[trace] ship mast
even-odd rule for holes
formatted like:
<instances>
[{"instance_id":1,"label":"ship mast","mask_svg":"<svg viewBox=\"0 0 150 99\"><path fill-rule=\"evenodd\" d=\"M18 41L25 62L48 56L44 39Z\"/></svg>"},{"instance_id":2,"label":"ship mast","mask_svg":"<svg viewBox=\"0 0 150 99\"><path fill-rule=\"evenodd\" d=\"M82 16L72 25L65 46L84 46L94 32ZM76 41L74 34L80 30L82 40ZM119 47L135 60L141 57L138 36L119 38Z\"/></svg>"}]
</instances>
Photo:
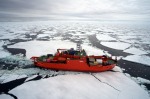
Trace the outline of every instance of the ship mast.
<instances>
[{"instance_id":1,"label":"ship mast","mask_svg":"<svg viewBox=\"0 0 150 99\"><path fill-rule=\"evenodd\" d=\"M82 47L79 41L76 46L76 50L79 51L83 50L82 49Z\"/></svg>"}]
</instances>

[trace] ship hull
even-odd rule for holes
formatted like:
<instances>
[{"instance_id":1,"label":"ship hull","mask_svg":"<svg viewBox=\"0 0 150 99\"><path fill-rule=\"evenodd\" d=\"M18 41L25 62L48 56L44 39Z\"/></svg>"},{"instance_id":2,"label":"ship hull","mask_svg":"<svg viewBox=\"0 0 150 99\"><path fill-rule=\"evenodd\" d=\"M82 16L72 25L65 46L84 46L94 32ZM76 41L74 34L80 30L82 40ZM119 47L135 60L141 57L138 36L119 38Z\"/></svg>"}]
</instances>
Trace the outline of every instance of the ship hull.
<instances>
[{"instance_id":1,"label":"ship hull","mask_svg":"<svg viewBox=\"0 0 150 99\"><path fill-rule=\"evenodd\" d=\"M81 59L82 60L68 60L64 63L57 62L53 63L46 62L40 61L34 62L34 64L35 66L49 69L58 70L73 71L89 72L100 72L107 71L112 69L117 65L115 64L105 65L105 66L101 64L93 65L88 64L86 61Z\"/></svg>"}]
</instances>

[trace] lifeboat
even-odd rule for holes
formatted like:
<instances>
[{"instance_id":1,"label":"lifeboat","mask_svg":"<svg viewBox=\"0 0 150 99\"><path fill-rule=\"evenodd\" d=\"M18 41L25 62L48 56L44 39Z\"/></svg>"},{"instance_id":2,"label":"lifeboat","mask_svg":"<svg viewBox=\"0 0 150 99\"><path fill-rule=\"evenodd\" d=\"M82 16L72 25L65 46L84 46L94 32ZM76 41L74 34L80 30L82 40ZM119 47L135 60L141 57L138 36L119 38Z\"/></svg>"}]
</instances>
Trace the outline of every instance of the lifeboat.
<instances>
[{"instance_id":1,"label":"lifeboat","mask_svg":"<svg viewBox=\"0 0 150 99\"><path fill-rule=\"evenodd\" d=\"M55 55L51 54L44 55L39 57L34 56L30 58L33 60L35 66L49 69L58 70L74 71L89 72L100 72L107 71L112 69L116 66L117 60L112 58L105 55L100 56L96 56L92 55L93 56L88 56L85 51L86 50L82 50L66 49L57 49L57 53L56 51Z\"/></svg>"}]
</instances>

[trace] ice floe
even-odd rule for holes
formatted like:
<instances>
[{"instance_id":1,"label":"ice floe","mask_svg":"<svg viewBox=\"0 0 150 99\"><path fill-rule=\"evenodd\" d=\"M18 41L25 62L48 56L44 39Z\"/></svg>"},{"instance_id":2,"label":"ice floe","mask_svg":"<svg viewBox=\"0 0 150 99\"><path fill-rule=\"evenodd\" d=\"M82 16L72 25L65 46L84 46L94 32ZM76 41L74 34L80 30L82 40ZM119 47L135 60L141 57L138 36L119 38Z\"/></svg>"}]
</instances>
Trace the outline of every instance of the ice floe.
<instances>
[{"instance_id":1,"label":"ice floe","mask_svg":"<svg viewBox=\"0 0 150 99\"><path fill-rule=\"evenodd\" d=\"M2 46L4 45L4 41L0 41L0 50L4 49L3 48Z\"/></svg>"},{"instance_id":2,"label":"ice floe","mask_svg":"<svg viewBox=\"0 0 150 99\"><path fill-rule=\"evenodd\" d=\"M124 52L125 52L138 55L145 54L146 54L148 53L144 51L134 47L132 47L123 51Z\"/></svg>"},{"instance_id":3,"label":"ice floe","mask_svg":"<svg viewBox=\"0 0 150 99\"><path fill-rule=\"evenodd\" d=\"M150 84L150 80L143 78L139 77L135 78L134 76L134 79L137 83L142 84ZM132 78L133 78L133 77L132 76Z\"/></svg>"},{"instance_id":4,"label":"ice floe","mask_svg":"<svg viewBox=\"0 0 150 99\"><path fill-rule=\"evenodd\" d=\"M19 75L18 79L19 78L28 76L29 77L33 75L35 75L39 73L42 75L50 74L54 72L50 70L44 70L37 68L28 68L24 69L20 68L19 69L7 70L4 71L0 70L0 72L3 72L2 77L1 75L0 79L3 80L7 78L12 75Z\"/></svg>"},{"instance_id":5,"label":"ice floe","mask_svg":"<svg viewBox=\"0 0 150 99\"><path fill-rule=\"evenodd\" d=\"M8 48L19 48L26 49L26 54L27 58L31 58L32 56L36 56L45 55L51 53L51 54L55 54L56 50L59 48L69 49L72 48L76 48L76 43L64 41L58 40L54 41L34 41L24 42L18 43L14 45L8 46ZM95 48L91 46L86 45L82 45L82 48L85 49L88 55L102 55L104 54L103 51L97 48Z\"/></svg>"},{"instance_id":6,"label":"ice floe","mask_svg":"<svg viewBox=\"0 0 150 99\"><path fill-rule=\"evenodd\" d=\"M17 79L19 76L20 75L10 75L5 79L4 80L2 83L6 83Z\"/></svg>"},{"instance_id":7,"label":"ice floe","mask_svg":"<svg viewBox=\"0 0 150 99\"><path fill-rule=\"evenodd\" d=\"M101 44L107 47L119 50L123 50L131 46L129 45L131 44L120 42L101 42Z\"/></svg>"},{"instance_id":8,"label":"ice floe","mask_svg":"<svg viewBox=\"0 0 150 99\"><path fill-rule=\"evenodd\" d=\"M112 70L116 72L123 72L121 68L117 66L115 66Z\"/></svg>"},{"instance_id":9,"label":"ice floe","mask_svg":"<svg viewBox=\"0 0 150 99\"><path fill-rule=\"evenodd\" d=\"M0 58L4 58L11 55L10 53L4 50L0 50Z\"/></svg>"},{"instance_id":10,"label":"ice floe","mask_svg":"<svg viewBox=\"0 0 150 99\"><path fill-rule=\"evenodd\" d=\"M19 79L27 77L27 75L23 74L24 75L19 75L17 79Z\"/></svg>"},{"instance_id":11,"label":"ice floe","mask_svg":"<svg viewBox=\"0 0 150 99\"><path fill-rule=\"evenodd\" d=\"M149 99L147 92L145 91L133 81L126 77L121 73L121 69L118 68L120 67L116 67L112 70L117 72L106 72L102 73L94 74L100 81L96 80L93 75L86 74L66 75L44 79L38 81L28 82L22 85L17 87L11 91L14 94L19 98L26 99L43 99L55 98L53 99L59 98L63 98L67 99L74 98L85 99L89 98L100 99L98 98L108 99L112 98L113 99ZM66 33L66 31L72 30L77 34L73 36L80 36L80 38L86 38L86 35L96 34L98 40L103 41L116 41L116 38L109 36L109 34L114 35L119 38L120 41L128 42L128 43L104 42L102 42L105 46L116 49L122 50L127 49L123 52L127 52L135 55L128 56L123 59L127 60L140 63L150 65L150 58L145 55L140 55L145 53L141 50L133 48L125 49L131 46L126 44L131 43L140 43L138 44L144 43L149 44L149 29L148 27L145 33L143 28L139 29L132 30L134 27L124 25L122 26L111 24L106 24L104 27L103 24L98 23L96 24L91 22L87 24L88 23L76 22L78 23L60 22L10 22L12 23L7 22L3 22L3 24L0 24L0 39L12 39L17 38L26 39L25 37L19 34L25 34L26 31L23 31L23 29L28 30L30 35L37 35L40 30L44 35L53 35L59 32L62 33ZM8 47L13 48L22 48L26 49L27 53L26 54L28 59L32 56L38 56L49 53L55 53L57 48L69 48L73 47L76 48L76 44L71 42L63 41L30 41L28 42L24 42L18 43ZM44 70L37 68L30 68L24 69L20 68L16 70L0 70L0 82L6 82L11 80L16 79L13 75L19 75L17 78L29 76L34 75L38 73L44 75L50 75L54 74L58 75L65 74L75 74L70 72L69 73L63 72L56 72L49 70ZM103 54L101 50L93 47L85 46L84 44L83 48L87 50L88 54ZM9 61L7 62L18 63L18 62L23 66L25 61L25 63L30 64L28 62L20 59L21 58L11 57L7 57ZM11 55L2 48L3 42L0 42L0 53L2 58ZM12 99L12 97L4 94L0 94L0 99ZM141 82L150 84L148 80L141 78L136 78ZM99 35L97 31L92 30L99 30L99 33L104 33ZM61 37L57 37L54 39L61 39ZM52 31L48 30L49 27L51 27ZM39 33L39 37L43 37L43 34L41 36ZM79 30L85 33L78 32ZM47 30L41 30L42 29L47 29Z\"/></svg>"},{"instance_id":12,"label":"ice floe","mask_svg":"<svg viewBox=\"0 0 150 99\"><path fill-rule=\"evenodd\" d=\"M12 55L7 51L3 49L5 48L1 47L5 44L4 41L0 41L0 58L2 58Z\"/></svg>"},{"instance_id":13,"label":"ice floe","mask_svg":"<svg viewBox=\"0 0 150 99\"><path fill-rule=\"evenodd\" d=\"M2 61L8 64L17 64L18 66L22 66L31 65L32 63L32 61L28 59L25 58L25 56L24 58L22 54L18 54L16 55L12 55L4 57L1 61Z\"/></svg>"},{"instance_id":14,"label":"ice floe","mask_svg":"<svg viewBox=\"0 0 150 99\"><path fill-rule=\"evenodd\" d=\"M97 34L96 37L98 40L103 41L110 41L115 40L116 42L116 39L108 35L102 34Z\"/></svg>"},{"instance_id":15,"label":"ice floe","mask_svg":"<svg viewBox=\"0 0 150 99\"><path fill-rule=\"evenodd\" d=\"M1 94L0 97L0 99L15 99L9 95L5 94Z\"/></svg>"},{"instance_id":16,"label":"ice floe","mask_svg":"<svg viewBox=\"0 0 150 99\"><path fill-rule=\"evenodd\" d=\"M49 34L40 34L36 37L38 38L49 37Z\"/></svg>"},{"instance_id":17,"label":"ice floe","mask_svg":"<svg viewBox=\"0 0 150 99\"><path fill-rule=\"evenodd\" d=\"M38 75L34 75L30 77L25 80L25 82L26 82L35 78L39 76Z\"/></svg>"},{"instance_id":18,"label":"ice floe","mask_svg":"<svg viewBox=\"0 0 150 99\"><path fill-rule=\"evenodd\" d=\"M122 58L125 60L126 60L138 63L144 64L150 66L150 57L145 55L129 55L129 56Z\"/></svg>"},{"instance_id":19,"label":"ice floe","mask_svg":"<svg viewBox=\"0 0 150 99\"><path fill-rule=\"evenodd\" d=\"M148 93L137 84L133 81L131 80L123 74L118 72L102 72L104 73L89 74L65 75L53 77L36 81L28 82L19 86L15 88L8 92L13 94L18 97L16 98L27 99L37 99L38 96L38 99L50 99L48 98L57 99L62 98L69 99L73 98L84 99L90 99L92 98L97 99L101 98L106 99L131 99L149 99L149 97Z\"/></svg>"}]
</instances>

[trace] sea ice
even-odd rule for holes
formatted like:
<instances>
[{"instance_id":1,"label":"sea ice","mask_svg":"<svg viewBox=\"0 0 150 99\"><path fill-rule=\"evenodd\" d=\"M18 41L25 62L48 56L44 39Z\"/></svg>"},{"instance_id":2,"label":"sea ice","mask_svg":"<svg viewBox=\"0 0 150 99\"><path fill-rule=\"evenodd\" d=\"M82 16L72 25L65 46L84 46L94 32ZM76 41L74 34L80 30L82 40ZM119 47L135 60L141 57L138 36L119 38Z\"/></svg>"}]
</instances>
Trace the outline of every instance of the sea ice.
<instances>
[{"instance_id":1,"label":"sea ice","mask_svg":"<svg viewBox=\"0 0 150 99\"><path fill-rule=\"evenodd\" d=\"M129 55L129 56L122 58L125 60L126 60L138 63L144 64L150 66L150 57L145 55Z\"/></svg>"},{"instance_id":2,"label":"sea ice","mask_svg":"<svg viewBox=\"0 0 150 99\"><path fill-rule=\"evenodd\" d=\"M10 53L4 50L0 50L0 58L4 58L11 55Z\"/></svg>"},{"instance_id":3,"label":"sea ice","mask_svg":"<svg viewBox=\"0 0 150 99\"><path fill-rule=\"evenodd\" d=\"M150 80L140 77L132 77L132 79L136 82L140 84L150 84Z\"/></svg>"},{"instance_id":4,"label":"sea ice","mask_svg":"<svg viewBox=\"0 0 150 99\"><path fill-rule=\"evenodd\" d=\"M115 40L116 42L116 39L108 35L102 34L97 34L96 37L98 40L103 41L110 41Z\"/></svg>"},{"instance_id":5,"label":"sea ice","mask_svg":"<svg viewBox=\"0 0 150 99\"><path fill-rule=\"evenodd\" d=\"M36 37L39 38L49 37L49 34L40 34Z\"/></svg>"},{"instance_id":6,"label":"sea ice","mask_svg":"<svg viewBox=\"0 0 150 99\"><path fill-rule=\"evenodd\" d=\"M122 69L120 68L121 67L115 66L112 70L116 72L122 72Z\"/></svg>"},{"instance_id":7,"label":"sea ice","mask_svg":"<svg viewBox=\"0 0 150 99\"><path fill-rule=\"evenodd\" d=\"M2 46L5 44L4 41L0 41L0 58L2 58L12 55L10 53L5 50L4 50Z\"/></svg>"},{"instance_id":8,"label":"sea ice","mask_svg":"<svg viewBox=\"0 0 150 99\"><path fill-rule=\"evenodd\" d=\"M148 53L144 51L134 47L132 47L123 51L124 52L125 52L138 55L145 54L146 54Z\"/></svg>"},{"instance_id":9,"label":"sea ice","mask_svg":"<svg viewBox=\"0 0 150 99\"><path fill-rule=\"evenodd\" d=\"M15 80L20 76L18 75L10 75L1 83L5 83Z\"/></svg>"},{"instance_id":10,"label":"sea ice","mask_svg":"<svg viewBox=\"0 0 150 99\"><path fill-rule=\"evenodd\" d=\"M131 44L120 42L101 42L101 44L107 47L119 50L123 50L129 47L130 45Z\"/></svg>"},{"instance_id":11,"label":"sea ice","mask_svg":"<svg viewBox=\"0 0 150 99\"><path fill-rule=\"evenodd\" d=\"M1 94L0 97L0 99L15 99L9 95L5 94Z\"/></svg>"},{"instance_id":12,"label":"sea ice","mask_svg":"<svg viewBox=\"0 0 150 99\"><path fill-rule=\"evenodd\" d=\"M0 50L4 49L3 48L2 46L4 45L4 41L0 41Z\"/></svg>"},{"instance_id":13,"label":"sea ice","mask_svg":"<svg viewBox=\"0 0 150 99\"><path fill-rule=\"evenodd\" d=\"M39 76L38 75L34 75L30 77L25 80L25 82L26 82L35 78Z\"/></svg>"},{"instance_id":14,"label":"sea ice","mask_svg":"<svg viewBox=\"0 0 150 99\"><path fill-rule=\"evenodd\" d=\"M150 80L139 77L137 77L137 80L142 83L145 84L150 84Z\"/></svg>"},{"instance_id":15,"label":"sea ice","mask_svg":"<svg viewBox=\"0 0 150 99\"><path fill-rule=\"evenodd\" d=\"M31 65L32 63L32 61L28 59L27 60L25 56L24 58L22 54L16 54L18 55L13 55L7 56L2 59L2 61L8 64L17 64L18 66L22 66Z\"/></svg>"},{"instance_id":16,"label":"sea ice","mask_svg":"<svg viewBox=\"0 0 150 99\"><path fill-rule=\"evenodd\" d=\"M23 74L24 75L19 75L17 79L19 79L27 77L27 75Z\"/></svg>"},{"instance_id":17,"label":"sea ice","mask_svg":"<svg viewBox=\"0 0 150 99\"><path fill-rule=\"evenodd\" d=\"M65 49L76 48L76 43L65 41L58 40L54 41L37 41L21 42L14 45L8 46L8 48L19 48L26 49L26 55L28 59L32 57L33 56L37 56L46 55L50 53L52 54L56 54L55 53L58 48ZM87 45L82 45L82 48L86 50L84 51L86 51L88 55L104 55L103 51L97 48L92 47Z\"/></svg>"},{"instance_id":18,"label":"sea ice","mask_svg":"<svg viewBox=\"0 0 150 99\"><path fill-rule=\"evenodd\" d=\"M67 75L63 75L40 80L36 81L29 82L22 84L22 85L15 88L8 92L13 94L16 96L20 99L37 99L38 96L38 99L50 99L48 98L57 99L62 98L69 99L73 98L84 99L90 99L92 98L97 99L101 98L106 99L131 99L149 99L149 97L148 93L137 84L133 81L131 80L123 74L119 72L105 72L101 73L87 74L83 74L71 75L73 74Z\"/></svg>"}]
</instances>

